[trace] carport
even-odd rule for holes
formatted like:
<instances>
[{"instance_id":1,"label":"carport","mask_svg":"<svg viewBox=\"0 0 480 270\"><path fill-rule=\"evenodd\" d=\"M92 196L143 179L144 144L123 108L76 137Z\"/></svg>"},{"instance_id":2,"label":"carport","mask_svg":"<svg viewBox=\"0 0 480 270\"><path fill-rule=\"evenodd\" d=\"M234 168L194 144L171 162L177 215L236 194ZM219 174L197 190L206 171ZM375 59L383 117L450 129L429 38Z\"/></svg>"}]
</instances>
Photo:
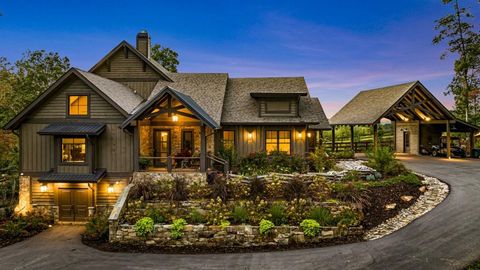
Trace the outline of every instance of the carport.
<instances>
[{"instance_id":1,"label":"carport","mask_svg":"<svg viewBox=\"0 0 480 270\"><path fill-rule=\"evenodd\" d=\"M468 133L469 145L467 150L471 153L474 145L474 134L480 130L477 126L467 123L458 119L436 99L430 91L418 81L403 84L362 91L358 94L329 120L332 127L332 137L334 138L336 126L346 125L351 127L351 145L353 150L354 140L353 127L363 125L373 126L374 134L374 147L378 146L378 124L384 119L391 120L394 132L394 148L397 153L420 154L421 148L431 145L439 145L442 134L446 133L446 142L447 156L450 157L451 143L451 132L463 132ZM332 146L335 150L335 142L333 138Z\"/></svg>"}]
</instances>

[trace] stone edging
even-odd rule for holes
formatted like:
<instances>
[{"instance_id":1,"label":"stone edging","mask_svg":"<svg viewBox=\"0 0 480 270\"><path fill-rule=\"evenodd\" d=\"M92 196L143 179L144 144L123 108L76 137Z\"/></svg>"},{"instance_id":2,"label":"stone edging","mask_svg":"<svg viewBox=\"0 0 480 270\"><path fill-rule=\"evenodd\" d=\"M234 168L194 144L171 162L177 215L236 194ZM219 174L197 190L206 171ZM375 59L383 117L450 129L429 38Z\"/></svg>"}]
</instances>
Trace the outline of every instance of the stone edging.
<instances>
[{"instance_id":1,"label":"stone edging","mask_svg":"<svg viewBox=\"0 0 480 270\"><path fill-rule=\"evenodd\" d=\"M425 179L421 182L426 186L426 191L421 195L413 205L408 208L402 210L395 216L385 221L385 222L366 232L365 231L364 240L373 240L381 238L394 232L404 227L416 219L430 211L443 201L448 196L449 190L449 186L436 178L423 175L416 173Z\"/></svg>"}]
</instances>

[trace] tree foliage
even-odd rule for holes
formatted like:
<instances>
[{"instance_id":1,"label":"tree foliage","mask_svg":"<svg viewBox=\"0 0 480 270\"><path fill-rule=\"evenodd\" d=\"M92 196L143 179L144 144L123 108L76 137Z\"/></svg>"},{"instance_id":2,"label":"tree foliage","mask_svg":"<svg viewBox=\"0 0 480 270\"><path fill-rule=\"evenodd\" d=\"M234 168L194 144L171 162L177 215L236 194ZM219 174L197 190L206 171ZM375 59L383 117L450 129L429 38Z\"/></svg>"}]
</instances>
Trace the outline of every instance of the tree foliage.
<instances>
[{"instance_id":1,"label":"tree foliage","mask_svg":"<svg viewBox=\"0 0 480 270\"><path fill-rule=\"evenodd\" d=\"M480 122L479 102L480 94L479 89L480 83L479 79L480 71L480 35L474 30L473 15L465 8L460 6L457 0L443 0L443 4L452 6L453 12L437 20L435 28L439 34L433 38L433 44L439 44L446 42L448 49L441 55L441 59L444 59L448 53L458 56L454 63L454 76L445 93L453 95L455 102L455 108L454 112L459 117L463 118L467 121L474 123Z\"/></svg>"},{"instance_id":2,"label":"tree foliage","mask_svg":"<svg viewBox=\"0 0 480 270\"><path fill-rule=\"evenodd\" d=\"M151 58L158 62L169 71L172 72L177 72L177 66L179 65L178 54L178 53L171 49L167 47L163 47L159 44L155 44L151 49Z\"/></svg>"}]
</instances>

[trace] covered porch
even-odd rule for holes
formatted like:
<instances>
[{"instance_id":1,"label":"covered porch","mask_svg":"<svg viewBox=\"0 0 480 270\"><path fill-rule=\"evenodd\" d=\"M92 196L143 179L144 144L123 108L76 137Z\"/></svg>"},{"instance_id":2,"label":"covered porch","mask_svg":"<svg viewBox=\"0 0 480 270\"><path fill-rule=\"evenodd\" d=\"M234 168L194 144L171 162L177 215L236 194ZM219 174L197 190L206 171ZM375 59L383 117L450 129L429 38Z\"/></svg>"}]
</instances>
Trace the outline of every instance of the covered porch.
<instances>
[{"instance_id":1,"label":"covered porch","mask_svg":"<svg viewBox=\"0 0 480 270\"><path fill-rule=\"evenodd\" d=\"M166 87L143 105L130 117L123 123L123 128L133 133L134 137L135 171L184 172L205 172L210 169L228 171L228 165L226 161L214 156L215 143L220 127L191 97L169 87Z\"/></svg>"}]
</instances>

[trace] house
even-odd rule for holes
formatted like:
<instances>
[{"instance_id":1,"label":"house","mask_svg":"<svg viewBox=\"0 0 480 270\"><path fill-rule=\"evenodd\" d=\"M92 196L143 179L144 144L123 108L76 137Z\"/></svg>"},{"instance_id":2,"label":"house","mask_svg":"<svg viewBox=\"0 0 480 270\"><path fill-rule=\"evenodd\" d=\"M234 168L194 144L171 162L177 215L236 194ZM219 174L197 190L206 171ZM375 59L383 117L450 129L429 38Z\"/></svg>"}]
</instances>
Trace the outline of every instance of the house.
<instances>
[{"instance_id":1,"label":"house","mask_svg":"<svg viewBox=\"0 0 480 270\"><path fill-rule=\"evenodd\" d=\"M76 68L70 69L25 109L6 124L5 129L14 131L20 137L20 201L17 211L26 211L32 207L45 208L52 212L60 221L82 221L97 208L112 206L125 185L136 171L143 170L158 172L185 171L204 173L227 163L216 155L223 148L233 148L240 157L253 152L278 150L294 155L304 155L313 149L319 140L319 131L330 127L319 100L310 96L303 77L249 78L231 78L225 73L171 73L150 57L150 38L148 32L139 32L136 37L136 48L123 40L87 72Z\"/></svg>"},{"instance_id":2,"label":"house","mask_svg":"<svg viewBox=\"0 0 480 270\"><path fill-rule=\"evenodd\" d=\"M396 152L416 155L420 154L422 148L428 149L433 145L441 145L442 134L446 134L447 139L445 147L449 150L451 132L469 133L469 150L473 151L474 134L478 132L480 128L456 118L449 110L445 108L421 82L414 81L408 83L361 91L329 120L334 134L336 126L346 125L351 127L351 142L353 147L354 138L353 131L353 126L374 126L374 144L378 142L377 126L383 118L390 120L394 128L394 147ZM450 151L446 152L450 155Z\"/></svg>"}]
</instances>

